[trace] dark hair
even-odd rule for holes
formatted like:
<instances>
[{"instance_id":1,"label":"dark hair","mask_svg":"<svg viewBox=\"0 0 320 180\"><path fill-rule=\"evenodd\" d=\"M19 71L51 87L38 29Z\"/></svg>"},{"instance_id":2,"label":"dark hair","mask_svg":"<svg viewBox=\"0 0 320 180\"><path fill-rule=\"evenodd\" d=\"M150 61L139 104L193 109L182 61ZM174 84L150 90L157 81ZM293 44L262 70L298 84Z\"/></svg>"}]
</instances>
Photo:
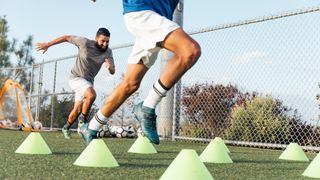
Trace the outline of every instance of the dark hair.
<instances>
[{"instance_id":1,"label":"dark hair","mask_svg":"<svg viewBox=\"0 0 320 180\"><path fill-rule=\"evenodd\" d=\"M104 28L99 28L96 34L96 36L103 35L109 37L110 37L110 33L108 29Z\"/></svg>"}]
</instances>

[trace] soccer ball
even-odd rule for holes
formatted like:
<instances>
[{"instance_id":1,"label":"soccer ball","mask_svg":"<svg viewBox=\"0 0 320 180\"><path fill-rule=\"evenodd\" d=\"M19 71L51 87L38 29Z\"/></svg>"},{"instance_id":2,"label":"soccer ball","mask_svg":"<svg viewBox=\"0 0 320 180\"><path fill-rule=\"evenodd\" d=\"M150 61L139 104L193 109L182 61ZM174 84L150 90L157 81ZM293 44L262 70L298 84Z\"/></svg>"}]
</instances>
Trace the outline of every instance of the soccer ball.
<instances>
[{"instance_id":1,"label":"soccer ball","mask_svg":"<svg viewBox=\"0 0 320 180\"><path fill-rule=\"evenodd\" d=\"M118 126L111 126L109 127L110 133L110 134L112 137L116 137L116 133L118 128L120 127Z\"/></svg>"},{"instance_id":2,"label":"soccer ball","mask_svg":"<svg viewBox=\"0 0 320 180\"><path fill-rule=\"evenodd\" d=\"M34 128L39 130L42 129L43 126L41 122L39 121L34 121L33 126Z\"/></svg>"},{"instance_id":3,"label":"soccer ball","mask_svg":"<svg viewBox=\"0 0 320 180\"><path fill-rule=\"evenodd\" d=\"M135 130L132 126L128 126L127 128L126 126L127 136L127 137L132 138L136 136L136 134Z\"/></svg>"},{"instance_id":4,"label":"soccer ball","mask_svg":"<svg viewBox=\"0 0 320 180\"><path fill-rule=\"evenodd\" d=\"M137 131L138 136L139 135L143 135L143 130L142 132L141 126Z\"/></svg>"},{"instance_id":5,"label":"soccer ball","mask_svg":"<svg viewBox=\"0 0 320 180\"><path fill-rule=\"evenodd\" d=\"M12 124L11 120L8 119L6 120L1 121L1 124L6 127L11 127L12 125Z\"/></svg>"},{"instance_id":6,"label":"soccer ball","mask_svg":"<svg viewBox=\"0 0 320 180\"><path fill-rule=\"evenodd\" d=\"M119 138L122 138L127 137L128 133L123 127L118 127L120 128L117 128L116 132L116 136Z\"/></svg>"},{"instance_id":7,"label":"soccer ball","mask_svg":"<svg viewBox=\"0 0 320 180\"><path fill-rule=\"evenodd\" d=\"M101 137L100 138L109 136L110 134L109 126L107 125L103 125L102 128L101 127L97 133L97 137Z\"/></svg>"}]
</instances>

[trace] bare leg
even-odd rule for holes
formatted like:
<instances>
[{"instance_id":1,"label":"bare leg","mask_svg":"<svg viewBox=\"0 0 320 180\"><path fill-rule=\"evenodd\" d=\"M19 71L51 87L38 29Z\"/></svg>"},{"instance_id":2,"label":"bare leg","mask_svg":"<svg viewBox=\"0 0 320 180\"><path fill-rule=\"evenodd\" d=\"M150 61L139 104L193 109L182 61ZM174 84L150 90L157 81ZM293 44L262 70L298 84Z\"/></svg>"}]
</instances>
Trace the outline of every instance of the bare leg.
<instances>
[{"instance_id":1,"label":"bare leg","mask_svg":"<svg viewBox=\"0 0 320 180\"><path fill-rule=\"evenodd\" d=\"M196 63L201 54L201 50L199 44L194 40L180 28L179 28L168 35L163 43L163 47L175 53L175 55L167 64L165 68L160 77L161 82L168 88L171 88L183 75L186 72Z\"/></svg>"},{"instance_id":2,"label":"bare leg","mask_svg":"<svg viewBox=\"0 0 320 180\"><path fill-rule=\"evenodd\" d=\"M148 69L145 65L141 64L128 64L128 68L123 81L121 83L112 93L105 102L101 109L100 109L103 115L107 117L111 116L114 111L133 93L138 89L143 78Z\"/></svg>"},{"instance_id":3,"label":"bare leg","mask_svg":"<svg viewBox=\"0 0 320 180\"><path fill-rule=\"evenodd\" d=\"M81 113L85 115L88 115L91 107L96 98L96 94L95 90L91 87L87 89L86 90L84 94L85 99L84 100Z\"/></svg>"},{"instance_id":4,"label":"bare leg","mask_svg":"<svg viewBox=\"0 0 320 180\"><path fill-rule=\"evenodd\" d=\"M78 118L79 114L81 111L83 103L82 101L77 101L77 103L76 101L72 110L69 115L67 122L71 125L72 125L77 118Z\"/></svg>"}]
</instances>

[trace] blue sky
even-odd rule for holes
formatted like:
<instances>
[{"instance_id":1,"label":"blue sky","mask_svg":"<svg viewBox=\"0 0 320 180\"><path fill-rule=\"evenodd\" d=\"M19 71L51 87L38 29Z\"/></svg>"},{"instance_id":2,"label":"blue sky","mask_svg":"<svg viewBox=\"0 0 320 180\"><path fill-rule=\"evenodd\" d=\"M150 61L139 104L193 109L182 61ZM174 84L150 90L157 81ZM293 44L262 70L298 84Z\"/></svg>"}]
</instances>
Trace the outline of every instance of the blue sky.
<instances>
[{"instance_id":1,"label":"blue sky","mask_svg":"<svg viewBox=\"0 0 320 180\"><path fill-rule=\"evenodd\" d=\"M89 0L56 0L52 1L46 0L41 1L37 0L30 0L26 1L16 0L0 0L0 15L6 15L10 27L9 38L16 38L21 41L28 35L33 35L36 42L48 41L56 37L66 34L73 34L93 38L97 29L102 26L109 28L112 34L111 45L116 45L133 41L133 37L128 33L124 25L122 14L122 1L118 0L100 0L96 3L93 3ZM319 4L319 0L266 0L262 1L252 0L203 0L199 1L193 0L185 0L184 29L187 31L219 24L234 22L245 19L249 19L254 17L273 14L284 11L317 5ZM43 59L49 59L75 54L77 50L69 45L61 45L50 49L45 55L35 52L34 55L39 62Z\"/></svg>"},{"instance_id":2,"label":"blue sky","mask_svg":"<svg viewBox=\"0 0 320 180\"><path fill-rule=\"evenodd\" d=\"M314 76L318 70L314 68L320 66L317 61L318 49L309 49L318 45L308 34L315 33L317 29L312 29L312 24L320 21L312 21L313 17L292 21L284 19L284 23L262 23L234 31L232 29L214 33L210 37L205 35L199 35L199 40L203 49L202 59L183 79L183 83L192 83L202 81L213 81L217 83L232 83L247 91L256 91L264 93L269 93L285 101L285 104L299 109L303 114L307 114L306 119L317 119L318 109L315 97L318 91L317 82L320 77ZM9 39L16 38L21 41L29 35L34 35L34 42L44 42L65 34L71 34L93 38L98 27L107 27L111 32L111 46L135 41L127 31L124 25L122 14L122 0L99 0L96 4L88 0L62 0L48 1L30 0L26 1L16 0L0 0L0 15L6 15L10 27L9 32ZM320 5L319 0L266 0L262 1L252 0L184 0L185 5L184 14L184 30L190 31L222 24L232 23L257 17L278 14L282 12ZM73 55L77 53L76 47L66 43L52 47L44 54L33 51L37 62ZM119 81L119 76L111 77L103 70L96 79L98 96L106 92L110 92ZM129 48L116 53L116 66L124 72L126 64L126 58L131 49ZM146 76L142 85L142 94L146 93L151 85L157 78L158 68L153 68L151 73L156 76ZM58 69L58 87L68 87L66 75L69 73L70 69ZM308 27L302 28L304 32L300 33L301 29L295 23L303 24L304 20L311 21L304 24ZM52 74L52 66L47 66L43 72ZM74 61L64 62L65 66L71 68ZM50 87L52 82L47 81L44 87ZM302 78L309 74L312 78L307 80ZM295 39L300 37L301 43L296 44ZM239 31L244 34L239 39ZM260 72L261 69L269 69L266 71ZM278 32L282 33L286 32L276 37ZM288 40L287 46L282 44ZM219 59L213 62L212 59ZM282 68L289 65L290 67Z\"/></svg>"}]
</instances>

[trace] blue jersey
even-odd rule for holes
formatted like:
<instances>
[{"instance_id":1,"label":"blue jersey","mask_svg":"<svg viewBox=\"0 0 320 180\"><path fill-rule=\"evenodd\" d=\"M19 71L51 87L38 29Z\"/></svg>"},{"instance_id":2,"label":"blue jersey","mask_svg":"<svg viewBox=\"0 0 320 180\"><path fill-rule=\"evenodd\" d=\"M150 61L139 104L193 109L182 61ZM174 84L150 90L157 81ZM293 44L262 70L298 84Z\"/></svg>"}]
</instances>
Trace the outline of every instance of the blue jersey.
<instances>
[{"instance_id":1,"label":"blue jersey","mask_svg":"<svg viewBox=\"0 0 320 180\"><path fill-rule=\"evenodd\" d=\"M172 20L174 11L179 1L180 0L123 0L123 7L124 13L134 12L146 10L151 10L161 15L162 16L164 16L169 19Z\"/></svg>"}]
</instances>

